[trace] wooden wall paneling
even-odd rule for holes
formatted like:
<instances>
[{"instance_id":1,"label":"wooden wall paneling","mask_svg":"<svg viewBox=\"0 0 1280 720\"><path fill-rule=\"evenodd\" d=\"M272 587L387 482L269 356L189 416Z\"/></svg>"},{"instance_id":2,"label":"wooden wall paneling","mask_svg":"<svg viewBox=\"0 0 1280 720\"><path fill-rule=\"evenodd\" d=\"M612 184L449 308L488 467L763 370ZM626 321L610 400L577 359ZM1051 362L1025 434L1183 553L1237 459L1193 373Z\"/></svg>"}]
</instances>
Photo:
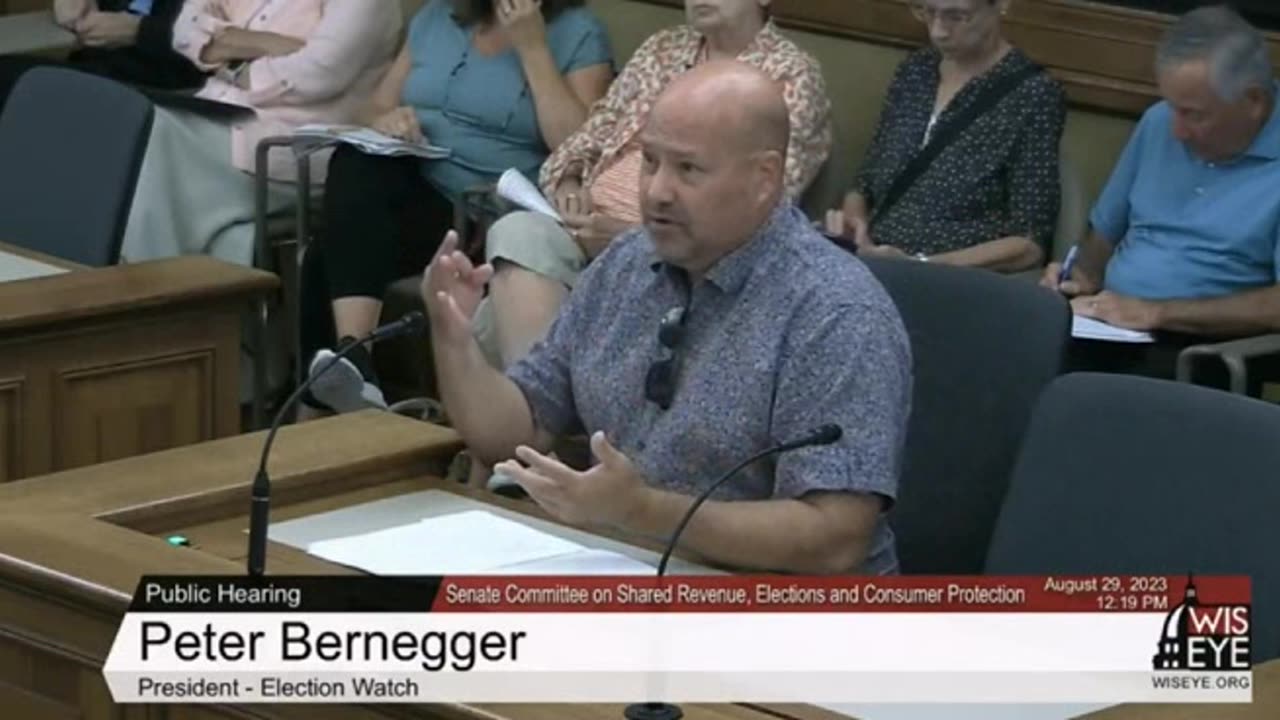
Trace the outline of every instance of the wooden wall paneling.
<instances>
[{"instance_id":1,"label":"wooden wall paneling","mask_svg":"<svg viewBox=\"0 0 1280 720\"><path fill-rule=\"evenodd\" d=\"M53 408L49 398L48 379L51 375L49 366L35 362L26 348L0 341L0 483L51 472L50 451L52 440L50 431Z\"/></svg>"},{"instance_id":2,"label":"wooden wall paneling","mask_svg":"<svg viewBox=\"0 0 1280 720\"><path fill-rule=\"evenodd\" d=\"M80 718L84 720L124 720L125 707L113 704L101 672L101 658L109 650L119 623L118 618L74 608L34 591L0 586L0 606L6 609L0 620L0 677L9 686L0 688L0 707L5 707L4 698L10 697L30 708L32 713L11 716L38 718Z\"/></svg>"},{"instance_id":3,"label":"wooden wall paneling","mask_svg":"<svg viewBox=\"0 0 1280 720\"><path fill-rule=\"evenodd\" d=\"M240 303L232 301L219 308L205 307L193 312L145 313L122 317L119 321L27 336L0 343L0 482L151 452L236 434L240 431L239 392L239 341L242 319ZM25 379L19 387L13 384L13 376Z\"/></svg>"},{"instance_id":4,"label":"wooden wall paneling","mask_svg":"<svg viewBox=\"0 0 1280 720\"><path fill-rule=\"evenodd\" d=\"M100 668L90 662L74 660L7 637L0 637L0 654L14 658L17 668L7 667L4 677L10 681L0 683L0 707L5 707L6 717L59 720L65 718L76 718L80 720L123 720L125 706L114 706ZM13 682L13 678L26 678L23 684Z\"/></svg>"},{"instance_id":5,"label":"wooden wall paneling","mask_svg":"<svg viewBox=\"0 0 1280 720\"><path fill-rule=\"evenodd\" d=\"M126 720L126 713L132 706L114 704L110 691L102 672L101 665L93 663L79 667L78 703L86 720ZM142 714L135 711L127 714L138 717Z\"/></svg>"},{"instance_id":6,"label":"wooden wall paneling","mask_svg":"<svg viewBox=\"0 0 1280 720\"><path fill-rule=\"evenodd\" d=\"M1011 40L1058 77L1075 107L1137 116L1159 97L1154 84L1154 53L1160 37L1171 21L1171 16L1075 0L1015 0L1004 23ZM792 27L894 46L920 46L928 40L925 29L911 14L906 0L774 0L773 9L783 27ZM1280 69L1280 33L1267 33L1275 62ZM636 2L673 6L682 5L683 0L632 0Z\"/></svg>"},{"instance_id":7,"label":"wooden wall paneling","mask_svg":"<svg viewBox=\"0 0 1280 720\"><path fill-rule=\"evenodd\" d=\"M45 699L36 694L5 682L0 682L0 707L3 707L6 717L28 720L82 720L82 716L78 709L65 706Z\"/></svg>"},{"instance_id":8,"label":"wooden wall paneling","mask_svg":"<svg viewBox=\"0 0 1280 720\"><path fill-rule=\"evenodd\" d=\"M23 476L23 455L22 451L23 439L22 411L23 407L24 378L20 377L0 377L0 483L7 482Z\"/></svg>"},{"instance_id":9,"label":"wooden wall paneling","mask_svg":"<svg viewBox=\"0 0 1280 720\"><path fill-rule=\"evenodd\" d=\"M241 335L248 302L277 288L276 276L199 255L97 269L84 269L44 278L0 283L0 482L238 434L241 429ZM16 377L22 380L20 392L8 387Z\"/></svg>"},{"instance_id":10,"label":"wooden wall paneling","mask_svg":"<svg viewBox=\"0 0 1280 720\"><path fill-rule=\"evenodd\" d=\"M192 352L62 369L55 378L53 395L57 413L55 432L54 470L62 470L157 451L213 438L214 348L206 348Z\"/></svg>"}]
</instances>

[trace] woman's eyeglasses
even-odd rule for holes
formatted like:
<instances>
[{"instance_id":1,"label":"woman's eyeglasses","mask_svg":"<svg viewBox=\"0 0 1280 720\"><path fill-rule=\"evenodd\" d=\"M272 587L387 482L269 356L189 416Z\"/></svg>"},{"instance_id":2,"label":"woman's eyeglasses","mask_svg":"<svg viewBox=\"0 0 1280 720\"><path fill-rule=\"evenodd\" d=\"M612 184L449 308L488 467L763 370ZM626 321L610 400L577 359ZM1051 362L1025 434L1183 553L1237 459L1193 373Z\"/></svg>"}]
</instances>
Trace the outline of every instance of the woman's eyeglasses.
<instances>
[{"instance_id":1,"label":"woman's eyeglasses","mask_svg":"<svg viewBox=\"0 0 1280 720\"><path fill-rule=\"evenodd\" d=\"M666 357L653 362L650 366L645 378L644 395L647 400L656 404L664 411L672 404L675 392L679 349L684 337L685 307L676 307L667 312L661 320L658 331L659 344L668 351Z\"/></svg>"}]
</instances>

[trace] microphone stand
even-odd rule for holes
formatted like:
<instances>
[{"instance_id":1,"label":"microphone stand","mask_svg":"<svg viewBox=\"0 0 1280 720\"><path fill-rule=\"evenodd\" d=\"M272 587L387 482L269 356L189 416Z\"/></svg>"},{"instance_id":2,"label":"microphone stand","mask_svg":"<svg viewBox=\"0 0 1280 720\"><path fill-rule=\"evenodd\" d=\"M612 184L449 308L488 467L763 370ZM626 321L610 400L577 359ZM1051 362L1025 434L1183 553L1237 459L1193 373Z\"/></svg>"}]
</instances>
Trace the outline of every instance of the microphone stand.
<instances>
[{"instance_id":1,"label":"microphone stand","mask_svg":"<svg viewBox=\"0 0 1280 720\"><path fill-rule=\"evenodd\" d=\"M670 558L681 536L694 514L709 498L720 487L746 467L766 457L813 445L829 445L842 438L842 429L836 425L824 425L815 429L804 437L768 448L754 454L736 465L700 493L685 513L668 541L657 570L656 577L664 578ZM684 711L677 705L659 702L629 704L624 710L625 720L681 720Z\"/></svg>"},{"instance_id":2,"label":"microphone stand","mask_svg":"<svg viewBox=\"0 0 1280 720\"><path fill-rule=\"evenodd\" d=\"M292 410L304 392L312 386L315 380L321 377L356 348L367 342L372 343L420 330L425 324L425 316L420 312L411 312L394 322L376 329L363 338L352 342L342 348L319 369L298 386L278 410L274 418L263 447L258 468L252 484L247 569L248 575L258 581L264 575L269 515L271 482L267 469L268 458L275 438L288 412Z\"/></svg>"}]
</instances>

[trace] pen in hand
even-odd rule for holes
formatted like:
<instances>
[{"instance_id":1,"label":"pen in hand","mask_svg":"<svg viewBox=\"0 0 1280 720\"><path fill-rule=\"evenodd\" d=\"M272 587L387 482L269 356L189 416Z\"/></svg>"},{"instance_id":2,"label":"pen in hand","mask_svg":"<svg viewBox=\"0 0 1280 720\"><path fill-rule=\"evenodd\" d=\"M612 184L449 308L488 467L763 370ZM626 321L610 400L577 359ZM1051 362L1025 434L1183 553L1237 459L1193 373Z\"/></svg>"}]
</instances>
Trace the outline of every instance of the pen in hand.
<instances>
[{"instance_id":1,"label":"pen in hand","mask_svg":"<svg viewBox=\"0 0 1280 720\"><path fill-rule=\"evenodd\" d=\"M1070 249L1062 265L1058 278L1058 284L1060 285L1070 279L1072 270L1078 254L1078 245L1073 245Z\"/></svg>"}]
</instances>

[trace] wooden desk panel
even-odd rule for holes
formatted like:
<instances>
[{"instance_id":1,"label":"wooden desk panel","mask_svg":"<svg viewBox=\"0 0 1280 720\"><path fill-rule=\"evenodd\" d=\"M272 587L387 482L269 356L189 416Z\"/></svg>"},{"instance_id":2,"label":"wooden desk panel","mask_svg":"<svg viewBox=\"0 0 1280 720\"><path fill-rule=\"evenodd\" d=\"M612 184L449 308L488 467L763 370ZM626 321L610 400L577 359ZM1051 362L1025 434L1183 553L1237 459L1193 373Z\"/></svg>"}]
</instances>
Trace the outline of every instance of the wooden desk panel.
<instances>
[{"instance_id":1,"label":"wooden desk panel","mask_svg":"<svg viewBox=\"0 0 1280 720\"><path fill-rule=\"evenodd\" d=\"M72 265L65 274L0 283L0 482L201 442L238 433L241 429L239 408L242 320L250 302L277 287L274 275L198 256L92 270ZM32 253L0 245L0 250L32 257ZM51 264L61 261L34 256Z\"/></svg>"},{"instance_id":2,"label":"wooden desk panel","mask_svg":"<svg viewBox=\"0 0 1280 720\"><path fill-rule=\"evenodd\" d=\"M444 720L618 720L621 705L518 704L350 706L116 706L110 702L100 671L135 587L143 574L243 574L250 481L264 436L256 433L0 485L0 707L20 709L23 718L302 718L438 718ZM279 436L270 467L274 477L273 521L434 487L477 497L513 510L545 518L535 505L479 493L435 478L461 444L451 431L383 412L367 412L288 427ZM1259 702L1252 706L1119 708L1098 716L1096 720L1250 720L1277 717L1280 663L1273 663L1255 672ZM683 707L689 720L834 720L836 714L803 705L691 705ZM273 544L268 549L268 573L352 572L287 547ZM180 531L195 542L191 548L170 547L162 535Z\"/></svg>"}]
</instances>

